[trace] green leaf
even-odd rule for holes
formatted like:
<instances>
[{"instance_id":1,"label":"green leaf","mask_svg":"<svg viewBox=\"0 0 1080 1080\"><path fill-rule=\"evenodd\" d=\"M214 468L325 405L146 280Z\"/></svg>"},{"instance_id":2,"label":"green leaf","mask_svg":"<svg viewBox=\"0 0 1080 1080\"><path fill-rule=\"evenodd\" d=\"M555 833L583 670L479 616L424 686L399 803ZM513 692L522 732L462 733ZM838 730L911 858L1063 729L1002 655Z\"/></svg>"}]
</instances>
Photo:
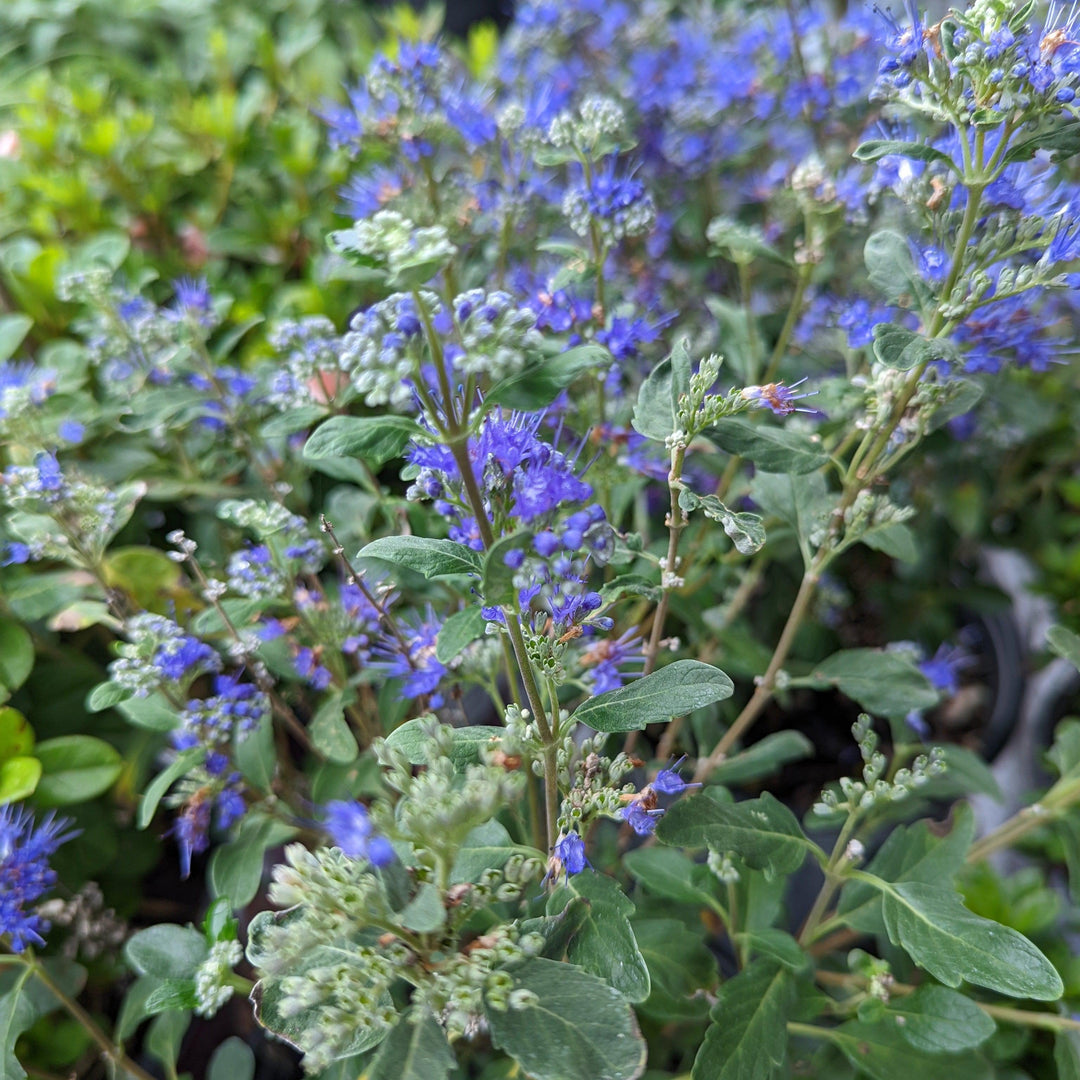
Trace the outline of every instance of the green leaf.
<instances>
[{"instance_id":1,"label":"green leaf","mask_svg":"<svg viewBox=\"0 0 1080 1080\"><path fill-rule=\"evenodd\" d=\"M979 755L965 747L954 745L947 745L941 748L941 755L945 768L944 773L929 779L919 790L920 797L936 799L953 799L976 793L985 795L1001 803L1004 796L991 769Z\"/></svg>"},{"instance_id":2,"label":"green leaf","mask_svg":"<svg viewBox=\"0 0 1080 1080\"><path fill-rule=\"evenodd\" d=\"M549 897L547 911L550 916L563 910L575 895L587 900L589 905L587 915L568 945L567 959L590 973L603 979L629 1001L637 1003L647 999L651 989L648 969L638 947L628 917L635 908L612 878L592 872L575 875Z\"/></svg>"},{"instance_id":3,"label":"green leaf","mask_svg":"<svg viewBox=\"0 0 1080 1080\"><path fill-rule=\"evenodd\" d=\"M786 1024L794 999L794 984L790 972L782 965L767 960L756 962L738 975L724 982L711 1015L713 1021L695 1058L692 1074L693 1080L776 1080L785 1075L788 1057Z\"/></svg>"},{"instance_id":4,"label":"green leaf","mask_svg":"<svg viewBox=\"0 0 1080 1080\"><path fill-rule=\"evenodd\" d=\"M53 992L27 965L13 963L0 968L0 1075L5 1080L22 1080L27 1075L14 1054L18 1038L41 1018L61 1007L61 1003ZM52 980L68 996L77 996L85 982L86 970L72 961L59 958L49 958L41 962Z\"/></svg>"},{"instance_id":5,"label":"green leaf","mask_svg":"<svg viewBox=\"0 0 1080 1080\"><path fill-rule=\"evenodd\" d=\"M702 796L683 799L668 810L657 828L657 836L663 843L690 848L710 847L718 851L734 853L743 859L750 868L762 870L770 874L787 874L796 871L804 860L809 844L792 812L767 792L756 799L723 804Z\"/></svg>"},{"instance_id":6,"label":"green leaf","mask_svg":"<svg viewBox=\"0 0 1080 1080\"><path fill-rule=\"evenodd\" d=\"M609 365L612 358L608 349L596 344L585 344L574 347L540 363L529 366L517 373L495 383L485 398L485 405L490 408L496 405L531 411L547 406L581 375Z\"/></svg>"},{"instance_id":7,"label":"green leaf","mask_svg":"<svg viewBox=\"0 0 1080 1080\"><path fill-rule=\"evenodd\" d=\"M959 356L956 346L944 339L929 339L904 327L889 323L878 323L873 327L874 353L879 361L889 367L899 370L910 370L922 364L934 361L956 361Z\"/></svg>"},{"instance_id":8,"label":"green leaf","mask_svg":"<svg viewBox=\"0 0 1080 1080\"><path fill-rule=\"evenodd\" d=\"M1054 742L1046 756L1062 779L1068 777L1080 771L1080 720L1073 718L1066 718L1057 725L1054 732Z\"/></svg>"},{"instance_id":9,"label":"green leaf","mask_svg":"<svg viewBox=\"0 0 1080 1080\"><path fill-rule=\"evenodd\" d=\"M131 697L119 702L117 706L118 711L134 726L160 732L167 732L175 729L181 723L175 709L160 693L144 697Z\"/></svg>"},{"instance_id":10,"label":"green leaf","mask_svg":"<svg viewBox=\"0 0 1080 1080\"><path fill-rule=\"evenodd\" d=\"M327 408L323 406L309 405L286 411L270 418L259 429L260 435L265 438L284 437L310 427L327 415Z\"/></svg>"},{"instance_id":11,"label":"green leaf","mask_svg":"<svg viewBox=\"0 0 1080 1080\"><path fill-rule=\"evenodd\" d=\"M828 462L830 456L820 445L820 439L784 429L735 417L726 417L704 431L704 435L728 453L745 458L767 472L789 474L804 474L813 472Z\"/></svg>"},{"instance_id":12,"label":"green leaf","mask_svg":"<svg viewBox=\"0 0 1080 1080\"><path fill-rule=\"evenodd\" d=\"M906 524L894 522L880 525L873 525L858 537L858 541L875 550L878 550L891 557L907 563L918 562L919 552L915 535Z\"/></svg>"},{"instance_id":13,"label":"green leaf","mask_svg":"<svg viewBox=\"0 0 1080 1080\"><path fill-rule=\"evenodd\" d=\"M0 363L6 362L13 356L33 326L33 320L25 314L7 314L0 317Z\"/></svg>"},{"instance_id":14,"label":"green leaf","mask_svg":"<svg viewBox=\"0 0 1080 1080\"><path fill-rule=\"evenodd\" d=\"M446 916L441 890L431 882L424 882L420 887L413 899L401 912L399 917L402 926L418 933L429 933L439 929L445 924Z\"/></svg>"},{"instance_id":15,"label":"green leaf","mask_svg":"<svg viewBox=\"0 0 1080 1080\"><path fill-rule=\"evenodd\" d=\"M932 984L923 984L912 994L895 998L889 1003L887 1015L895 1018L904 1039L917 1049L931 1053L955 1053L977 1047L987 1040L996 1030L996 1024L974 1001L955 990Z\"/></svg>"},{"instance_id":16,"label":"green leaf","mask_svg":"<svg viewBox=\"0 0 1080 1080\"><path fill-rule=\"evenodd\" d=\"M124 995L115 1029L114 1037L117 1042L123 1042L133 1034L141 1022L147 1017L146 1004L163 981L157 977L144 975L136 978Z\"/></svg>"},{"instance_id":17,"label":"green leaf","mask_svg":"<svg viewBox=\"0 0 1080 1080\"><path fill-rule=\"evenodd\" d=\"M662 722L732 696L734 687L727 675L714 666L693 660L680 660L618 689L587 699L571 716L572 721L581 722L599 732L624 732L644 728L648 723Z\"/></svg>"},{"instance_id":18,"label":"green leaf","mask_svg":"<svg viewBox=\"0 0 1080 1080\"><path fill-rule=\"evenodd\" d=\"M754 554L764 546L766 538L761 516L756 514L730 511L715 495L699 496L686 487L679 494L679 505L688 512L700 508L707 518L720 522L725 532L732 541L739 553L746 555Z\"/></svg>"},{"instance_id":19,"label":"green leaf","mask_svg":"<svg viewBox=\"0 0 1080 1080\"><path fill-rule=\"evenodd\" d=\"M120 686L110 681L107 681L96 686L86 698L86 711L93 713L99 712L112 707L130 698L134 692L130 689Z\"/></svg>"},{"instance_id":20,"label":"green leaf","mask_svg":"<svg viewBox=\"0 0 1080 1080\"><path fill-rule=\"evenodd\" d=\"M939 161L958 172L955 165L945 153L925 143L920 142L893 140L869 140L862 143L854 150L853 155L857 160L868 163L877 161L886 156L897 155L911 159L929 162Z\"/></svg>"},{"instance_id":21,"label":"green leaf","mask_svg":"<svg viewBox=\"0 0 1080 1080\"><path fill-rule=\"evenodd\" d=\"M749 949L751 955L760 955L776 961L793 972L800 973L807 971L812 965L810 958L792 935L782 930L770 927L737 935L738 939L744 942Z\"/></svg>"},{"instance_id":22,"label":"green leaf","mask_svg":"<svg viewBox=\"0 0 1080 1080\"><path fill-rule=\"evenodd\" d=\"M759 779L779 771L786 764L812 756L814 752L813 743L800 732L791 729L767 735L758 742L722 762L711 771L709 779L713 783L728 785Z\"/></svg>"},{"instance_id":23,"label":"green leaf","mask_svg":"<svg viewBox=\"0 0 1080 1080\"><path fill-rule=\"evenodd\" d=\"M1043 130L1029 137L1015 142L1007 151L1004 158L1004 164L1030 160L1041 150L1049 151L1053 160L1073 157L1080 152L1080 121L1061 123L1055 119Z\"/></svg>"},{"instance_id":24,"label":"green leaf","mask_svg":"<svg viewBox=\"0 0 1080 1080\"><path fill-rule=\"evenodd\" d=\"M925 821L894 827L866 869L867 873L888 882L915 881L938 885L951 884L962 866L974 835L975 825L973 813L965 803L955 807L952 827L946 836L941 836L937 831L940 827ZM885 932L881 914L881 897L878 890L862 881L853 880L844 885L837 911L847 925L864 933L881 934Z\"/></svg>"},{"instance_id":25,"label":"green leaf","mask_svg":"<svg viewBox=\"0 0 1080 1080\"><path fill-rule=\"evenodd\" d=\"M185 1011L167 1011L158 1015L148 1029L144 1042L145 1049L175 1074L177 1060L184 1035L190 1023L190 1014Z\"/></svg>"},{"instance_id":26,"label":"green leaf","mask_svg":"<svg viewBox=\"0 0 1080 1080\"><path fill-rule=\"evenodd\" d=\"M632 419L633 428L647 438L662 442L673 432L675 425L673 405L673 376L670 356L655 366L640 388Z\"/></svg>"},{"instance_id":27,"label":"green leaf","mask_svg":"<svg viewBox=\"0 0 1080 1080\"><path fill-rule=\"evenodd\" d=\"M242 1039L236 1036L230 1036L217 1047L211 1057L207 1069L206 1080L253 1080L256 1066L254 1053Z\"/></svg>"},{"instance_id":28,"label":"green leaf","mask_svg":"<svg viewBox=\"0 0 1080 1080\"><path fill-rule=\"evenodd\" d=\"M1075 1031L1060 1031L1055 1034L1054 1055L1054 1062L1057 1080L1080 1080L1080 1039Z\"/></svg>"},{"instance_id":29,"label":"green leaf","mask_svg":"<svg viewBox=\"0 0 1080 1080\"><path fill-rule=\"evenodd\" d=\"M440 663L447 664L458 657L468 645L484 634L487 622L483 615L481 607L474 605L457 612L449 616L438 633L436 641L436 658Z\"/></svg>"},{"instance_id":30,"label":"green leaf","mask_svg":"<svg viewBox=\"0 0 1080 1080\"><path fill-rule=\"evenodd\" d=\"M22 713L11 707L0 707L0 762L13 757L26 755L32 750L34 743L34 731Z\"/></svg>"},{"instance_id":31,"label":"green leaf","mask_svg":"<svg viewBox=\"0 0 1080 1080\"><path fill-rule=\"evenodd\" d=\"M636 942L649 970L651 991L646 1001L640 1005L640 1010L663 1021L700 1020L708 1014L709 1004L702 992L711 990L717 979L717 966L715 958L705 944L700 933L695 933L676 919L658 919L633 920L632 926Z\"/></svg>"},{"instance_id":32,"label":"green leaf","mask_svg":"<svg viewBox=\"0 0 1080 1080\"><path fill-rule=\"evenodd\" d=\"M139 829L145 829L150 823L160 801L175 781L202 762L206 753L204 747L193 747L179 753L176 757L148 786L140 801L136 815L136 824Z\"/></svg>"},{"instance_id":33,"label":"green leaf","mask_svg":"<svg viewBox=\"0 0 1080 1080\"><path fill-rule=\"evenodd\" d=\"M35 754L41 764L43 772L35 793L35 803L42 807L52 807L87 801L105 792L113 785L123 768L123 761L118 751L108 743L88 735L71 735L52 739L38 744Z\"/></svg>"},{"instance_id":34,"label":"green leaf","mask_svg":"<svg viewBox=\"0 0 1080 1080\"><path fill-rule=\"evenodd\" d=\"M296 835L297 830L273 819L249 813L241 822L232 841L217 848L210 857L208 871L210 888L214 896L226 898L234 911L244 908L256 895L262 880L263 867L266 850L290 839Z\"/></svg>"},{"instance_id":35,"label":"green leaf","mask_svg":"<svg viewBox=\"0 0 1080 1080\"><path fill-rule=\"evenodd\" d=\"M552 916L544 916L521 920L517 924L521 934L536 933L545 940L539 955L547 959L562 960L565 956L570 942L588 917L589 902L580 897L574 897L559 914Z\"/></svg>"},{"instance_id":36,"label":"green leaf","mask_svg":"<svg viewBox=\"0 0 1080 1080\"><path fill-rule=\"evenodd\" d=\"M198 968L206 958L209 950L203 935L191 927L172 924L158 924L134 933L124 947L125 957L136 973L164 979L186 979L193 978Z\"/></svg>"},{"instance_id":37,"label":"green leaf","mask_svg":"<svg viewBox=\"0 0 1080 1080\"><path fill-rule=\"evenodd\" d=\"M476 725L453 729L454 740L449 756L458 769L480 761L479 751L482 746L498 747L504 730L497 727ZM408 762L415 765L427 765L431 741L423 731L425 724L431 721L427 718L414 718L401 725L389 734L386 739L388 745L406 754Z\"/></svg>"},{"instance_id":38,"label":"green leaf","mask_svg":"<svg viewBox=\"0 0 1080 1080\"><path fill-rule=\"evenodd\" d=\"M881 230L869 236L864 247L864 259L871 283L891 302L898 301L907 294L917 296L926 291L918 276L907 240L899 233L889 230Z\"/></svg>"},{"instance_id":39,"label":"green leaf","mask_svg":"<svg viewBox=\"0 0 1080 1080\"><path fill-rule=\"evenodd\" d=\"M985 1062L971 1054L955 1055L927 1054L915 1049L904 1037L901 1026L892 1019L873 1023L851 1021L833 1030L830 1036L855 1067L872 1080L911 1080L914 1076L922 1080L985 1080L990 1074Z\"/></svg>"},{"instance_id":40,"label":"green leaf","mask_svg":"<svg viewBox=\"0 0 1080 1080\"><path fill-rule=\"evenodd\" d=\"M411 419L391 414L383 414L373 417L334 416L318 427L304 445L303 456L309 460L328 458L359 458L371 469L377 469L387 461L397 458L411 439L426 436L424 430Z\"/></svg>"},{"instance_id":41,"label":"green leaf","mask_svg":"<svg viewBox=\"0 0 1080 1080\"><path fill-rule=\"evenodd\" d=\"M1056 654L1067 660L1075 667L1080 669L1080 636L1060 625L1056 625L1049 628L1046 633L1046 643Z\"/></svg>"},{"instance_id":42,"label":"green leaf","mask_svg":"<svg viewBox=\"0 0 1080 1080\"><path fill-rule=\"evenodd\" d=\"M538 1002L529 1008L500 1011L488 1005L486 1010L493 1044L513 1057L532 1080L637 1080L643 1072L648 1052L628 1002L605 982L573 966L535 957L509 972L516 988L533 992Z\"/></svg>"},{"instance_id":43,"label":"green leaf","mask_svg":"<svg viewBox=\"0 0 1080 1080\"><path fill-rule=\"evenodd\" d=\"M471 830L459 849L450 876L450 884L478 882L486 870L501 868L512 856L518 855L544 863L545 855L538 850L525 845L515 844L504 826L496 821L489 821Z\"/></svg>"},{"instance_id":44,"label":"green leaf","mask_svg":"<svg viewBox=\"0 0 1080 1080\"><path fill-rule=\"evenodd\" d=\"M413 1009L390 1033L383 1042L370 1068L364 1072L365 1080L443 1080L457 1064L456 1059L442 1027L428 1010Z\"/></svg>"},{"instance_id":45,"label":"green leaf","mask_svg":"<svg viewBox=\"0 0 1080 1080\"><path fill-rule=\"evenodd\" d=\"M169 978L162 980L145 1001L144 1011L147 1016L154 1015L173 1010L193 1010L199 1005L194 978L178 979Z\"/></svg>"},{"instance_id":46,"label":"green leaf","mask_svg":"<svg viewBox=\"0 0 1080 1080\"><path fill-rule=\"evenodd\" d=\"M717 879L704 865L695 863L682 852L673 848L657 847L640 847L626 854L622 861L630 874L651 893L671 900L717 911L720 906L714 893L718 887Z\"/></svg>"},{"instance_id":47,"label":"green leaf","mask_svg":"<svg viewBox=\"0 0 1080 1080\"><path fill-rule=\"evenodd\" d=\"M735 263L748 265L755 258L768 258L789 266L792 262L766 241L760 229L755 226L750 226L726 217L716 217L709 222L706 233L707 238L715 252L725 256Z\"/></svg>"},{"instance_id":48,"label":"green leaf","mask_svg":"<svg viewBox=\"0 0 1080 1080\"><path fill-rule=\"evenodd\" d=\"M506 558L513 551L523 551L527 554L532 551L533 530L521 530L496 542L487 553L484 560L483 579L481 590L486 605L512 605L517 594L513 581L516 571L506 564Z\"/></svg>"},{"instance_id":49,"label":"green leaf","mask_svg":"<svg viewBox=\"0 0 1080 1080\"><path fill-rule=\"evenodd\" d=\"M906 716L911 710L927 710L937 704L939 696L927 678L912 661L900 654L877 649L862 648L839 651L816 665L808 678L791 681L808 685L821 689L833 686L871 713L885 717Z\"/></svg>"},{"instance_id":50,"label":"green leaf","mask_svg":"<svg viewBox=\"0 0 1080 1080\"><path fill-rule=\"evenodd\" d=\"M347 764L355 760L359 753L359 748L355 738L344 716L343 694L337 691L322 702L308 725L308 731L315 749L332 762Z\"/></svg>"},{"instance_id":51,"label":"green leaf","mask_svg":"<svg viewBox=\"0 0 1080 1080\"><path fill-rule=\"evenodd\" d=\"M1013 929L974 914L964 907L961 897L953 889L917 882L902 882L883 889L882 911L888 936L892 942L905 950L914 962L947 986L956 987L963 981L1014 997L1057 1001L1064 989L1061 978L1049 960L1026 938Z\"/></svg>"},{"instance_id":52,"label":"green leaf","mask_svg":"<svg viewBox=\"0 0 1080 1080\"><path fill-rule=\"evenodd\" d=\"M34 647L30 634L20 623L8 618L0 618L0 686L11 692L19 688L29 676L34 664Z\"/></svg>"},{"instance_id":53,"label":"green leaf","mask_svg":"<svg viewBox=\"0 0 1080 1080\"><path fill-rule=\"evenodd\" d=\"M751 495L762 510L788 523L795 532L805 565L809 565L814 551L820 544L834 501L828 492L824 476L819 473L800 475L777 474L759 470L751 483Z\"/></svg>"},{"instance_id":54,"label":"green leaf","mask_svg":"<svg viewBox=\"0 0 1080 1080\"><path fill-rule=\"evenodd\" d=\"M614 603L626 596L639 596L649 600L653 603L658 603L662 596L662 590L654 580L638 574L624 574L601 586L600 595L605 605Z\"/></svg>"},{"instance_id":55,"label":"green leaf","mask_svg":"<svg viewBox=\"0 0 1080 1080\"><path fill-rule=\"evenodd\" d=\"M42 767L37 758L30 756L14 756L0 763L0 805L24 800L34 793L42 774Z\"/></svg>"},{"instance_id":56,"label":"green leaf","mask_svg":"<svg viewBox=\"0 0 1080 1080\"><path fill-rule=\"evenodd\" d=\"M692 364L689 353L689 339L684 337L676 341L670 354L672 379L671 390L673 414L677 414L683 396L689 393L690 381L693 371Z\"/></svg>"},{"instance_id":57,"label":"green leaf","mask_svg":"<svg viewBox=\"0 0 1080 1080\"><path fill-rule=\"evenodd\" d=\"M264 716L254 730L244 733L237 729L234 739L233 755L236 765L244 779L254 788L263 792L269 792L276 772L277 762L272 719L268 716Z\"/></svg>"},{"instance_id":58,"label":"green leaf","mask_svg":"<svg viewBox=\"0 0 1080 1080\"><path fill-rule=\"evenodd\" d=\"M481 555L464 545L448 540L409 535L382 537L371 542L359 552L358 558L377 558L406 568L420 574L429 580L463 574L481 575L483 567Z\"/></svg>"}]
</instances>

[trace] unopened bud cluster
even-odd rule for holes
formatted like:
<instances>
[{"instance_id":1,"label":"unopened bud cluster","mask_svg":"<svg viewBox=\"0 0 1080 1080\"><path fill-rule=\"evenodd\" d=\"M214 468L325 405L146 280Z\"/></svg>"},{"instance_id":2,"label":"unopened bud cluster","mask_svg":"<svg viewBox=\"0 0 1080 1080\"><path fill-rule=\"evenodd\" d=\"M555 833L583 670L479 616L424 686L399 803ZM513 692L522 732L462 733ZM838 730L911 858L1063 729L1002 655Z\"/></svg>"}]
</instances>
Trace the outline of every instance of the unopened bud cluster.
<instances>
[{"instance_id":1,"label":"unopened bud cluster","mask_svg":"<svg viewBox=\"0 0 1080 1080\"><path fill-rule=\"evenodd\" d=\"M839 784L843 800L831 789L825 790L813 808L815 813L827 817L838 812L855 813L865 812L882 803L905 799L930 779L943 773L946 768L941 748L932 748L928 755L919 755L909 767L899 768L890 780L885 777L888 761L885 755L877 749L878 737L872 728L870 717L865 713L860 715L852 730L864 762L861 781L846 776L840 779Z\"/></svg>"}]
</instances>

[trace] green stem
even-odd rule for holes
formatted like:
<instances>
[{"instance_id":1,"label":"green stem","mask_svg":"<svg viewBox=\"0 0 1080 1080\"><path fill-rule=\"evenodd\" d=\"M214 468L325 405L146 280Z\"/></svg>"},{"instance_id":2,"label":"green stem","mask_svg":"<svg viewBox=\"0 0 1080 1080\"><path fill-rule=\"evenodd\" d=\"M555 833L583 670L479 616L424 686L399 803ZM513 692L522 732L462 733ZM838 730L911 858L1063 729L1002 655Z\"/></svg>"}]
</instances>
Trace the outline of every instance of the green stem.
<instances>
[{"instance_id":1,"label":"green stem","mask_svg":"<svg viewBox=\"0 0 1080 1080\"><path fill-rule=\"evenodd\" d=\"M794 293L784 322L762 379L766 384L773 380L785 355L802 310L803 302L813 271L813 263L800 263L797 273Z\"/></svg>"},{"instance_id":2,"label":"green stem","mask_svg":"<svg viewBox=\"0 0 1080 1080\"><path fill-rule=\"evenodd\" d=\"M62 1006L84 1029L108 1060L137 1080L155 1080L151 1075L126 1056L121 1047L113 1043L88 1013L56 984L43 966L31 958L24 961L26 965L26 974L19 983L32 974L55 996Z\"/></svg>"}]
</instances>

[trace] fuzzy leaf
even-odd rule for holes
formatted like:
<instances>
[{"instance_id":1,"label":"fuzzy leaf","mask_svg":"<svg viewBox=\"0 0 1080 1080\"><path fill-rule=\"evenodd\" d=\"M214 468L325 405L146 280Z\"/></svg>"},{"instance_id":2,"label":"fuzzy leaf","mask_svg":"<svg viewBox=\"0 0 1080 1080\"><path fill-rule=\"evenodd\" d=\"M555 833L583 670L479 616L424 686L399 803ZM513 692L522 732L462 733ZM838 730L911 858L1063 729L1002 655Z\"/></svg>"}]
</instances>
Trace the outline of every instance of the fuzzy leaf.
<instances>
[{"instance_id":1,"label":"fuzzy leaf","mask_svg":"<svg viewBox=\"0 0 1080 1080\"><path fill-rule=\"evenodd\" d=\"M443 1080L456 1065L456 1059L442 1028L429 1011L415 1009L390 1032L383 1042L369 1070L364 1073L365 1080Z\"/></svg>"},{"instance_id":2,"label":"fuzzy leaf","mask_svg":"<svg viewBox=\"0 0 1080 1080\"><path fill-rule=\"evenodd\" d=\"M513 1057L533 1080L638 1080L644 1069L648 1050L638 1030L632 1009L622 996L602 980L571 965L535 957L510 971L516 989L526 989L536 995L537 1003L529 1008L500 1011L489 1006L486 1010L493 1044Z\"/></svg>"},{"instance_id":3,"label":"fuzzy leaf","mask_svg":"<svg viewBox=\"0 0 1080 1080\"><path fill-rule=\"evenodd\" d=\"M820 445L820 441L786 429L752 422L738 417L726 417L702 433L729 454L740 456L751 461L760 469L773 473L804 474L813 472L828 462L830 456Z\"/></svg>"},{"instance_id":4,"label":"fuzzy leaf","mask_svg":"<svg viewBox=\"0 0 1080 1080\"><path fill-rule=\"evenodd\" d=\"M401 566L420 574L430 580L460 574L480 574L482 570L482 559L480 554L465 546L448 540L409 535L382 537L371 542L358 553L358 558L375 558Z\"/></svg>"},{"instance_id":5,"label":"fuzzy leaf","mask_svg":"<svg viewBox=\"0 0 1080 1080\"><path fill-rule=\"evenodd\" d=\"M679 494L679 505L686 511L701 509L707 518L720 522L724 530L740 554L749 555L758 552L765 544L766 536L761 517L757 514L732 511L713 495L699 496L685 487Z\"/></svg>"},{"instance_id":6,"label":"fuzzy leaf","mask_svg":"<svg viewBox=\"0 0 1080 1080\"><path fill-rule=\"evenodd\" d=\"M479 749L483 746L497 747L501 739L503 729L491 726L475 725L453 729L454 740L450 753L450 758L458 768L480 761ZM423 729L425 724L425 718L414 718L394 729L386 738L387 744L405 753L410 763L416 765L426 765L428 760L427 754L431 744Z\"/></svg>"},{"instance_id":7,"label":"fuzzy leaf","mask_svg":"<svg viewBox=\"0 0 1080 1080\"><path fill-rule=\"evenodd\" d=\"M640 387L632 419L633 428L645 437L662 443L674 430L675 422L672 403L673 393L673 377L671 359L667 358L655 367Z\"/></svg>"},{"instance_id":8,"label":"fuzzy leaf","mask_svg":"<svg viewBox=\"0 0 1080 1080\"><path fill-rule=\"evenodd\" d=\"M325 458L359 458L372 469L377 469L386 462L399 456L411 439L424 436L425 432L413 421L405 417L385 414L373 417L335 416L320 425L308 439L304 447L303 456L310 460Z\"/></svg>"},{"instance_id":9,"label":"fuzzy leaf","mask_svg":"<svg viewBox=\"0 0 1080 1080\"><path fill-rule=\"evenodd\" d=\"M486 623L481 608L473 605L449 616L439 631L436 640L436 659L445 664L457 658L468 645L484 634Z\"/></svg>"},{"instance_id":10,"label":"fuzzy leaf","mask_svg":"<svg viewBox=\"0 0 1080 1080\"><path fill-rule=\"evenodd\" d=\"M805 680L796 680L822 689L833 686L869 712L881 716L905 716L909 711L931 709L938 701L938 694L919 668L904 656L878 649L861 648L845 650L834 654L815 666L811 675Z\"/></svg>"},{"instance_id":11,"label":"fuzzy leaf","mask_svg":"<svg viewBox=\"0 0 1080 1080\"><path fill-rule=\"evenodd\" d=\"M583 344L522 370L496 383L485 398L485 406L503 405L513 409L536 410L548 405L580 376L611 364L611 353L605 348L596 344Z\"/></svg>"},{"instance_id":12,"label":"fuzzy leaf","mask_svg":"<svg viewBox=\"0 0 1080 1080\"><path fill-rule=\"evenodd\" d=\"M893 140L869 140L862 143L854 150L853 155L857 160L869 163L877 161L886 156L897 155L911 159L929 162L940 161L956 171L956 166L946 154L936 148L921 142Z\"/></svg>"},{"instance_id":13,"label":"fuzzy leaf","mask_svg":"<svg viewBox=\"0 0 1080 1080\"><path fill-rule=\"evenodd\" d=\"M680 660L618 689L588 699L571 716L571 721L579 721L596 730L608 733L629 731L643 728L650 723L669 721L674 716L688 714L694 710L730 697L734 688L728 676L717 667L694 660Z\"/></svg>"},{"instance_id":14,"label":"fuzzy leaf","mask_svg":"<svg viewBox=\"0 0 1080 1080\"><path fill-rule=\"evenodd\" d=\"M192 928L171 924L157 924L134 934L124 946L125 957L134 970L141 975L149 975L165 979L185 979L194 977L196 971L207 955L208 947L203 935Z\"/></svg>"}]
</instances>

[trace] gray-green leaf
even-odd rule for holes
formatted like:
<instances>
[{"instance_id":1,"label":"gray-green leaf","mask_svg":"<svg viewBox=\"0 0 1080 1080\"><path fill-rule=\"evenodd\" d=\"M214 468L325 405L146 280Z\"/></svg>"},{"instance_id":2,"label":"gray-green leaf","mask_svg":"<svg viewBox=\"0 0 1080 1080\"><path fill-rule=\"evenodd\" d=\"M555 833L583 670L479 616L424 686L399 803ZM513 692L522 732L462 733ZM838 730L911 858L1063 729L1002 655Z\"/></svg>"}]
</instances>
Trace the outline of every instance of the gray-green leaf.
<instances>
[{"instance_id":1,"label":"gray-green leaf","mask_svg":"<svg viewBox=\"0 0 1080 1080\"><path fill-rule=\"evenodd\" d=\"M443 1029L428 1010L415 1009L394 1028L382 1043L371 1067L364 1075L367 1080L443 1080L457 1063Z\"/></svg>"},{"instance_id":2,"label":"gray-green leaf","mask_svg":"<svg viewBox=\"0 0 1080 1080\"><path fill-rule=\"evenodd\" d=\"M733 684L726 674L712 665L693 660L680 660L618 689L587 699L572 715L571 719L603 732L624 732L644 728L648 723L662 722L729 697L733 692Z\"/></svg>"},{"instance_id":3,"label":"gray-green leaf","mask_svg":"<svg viewBox=\"0 0 1080 1080\"><path fill-rule=\"evenodd\" d=\"M905 716L911 711L931 708L938 702L938 694L925 676L914 663L900 654L877 649L861 648L839 651L815 666L807 682L820 688L833 686L858 703L869 712L882 716Z\"/></svg>"},{"instance_id":4,"label":"gray-green leaf","mask_svg":"<svg viewBox=\"0 0 1080 1080\"><path fill-rule=\"evenodd\" d=\"M516 989L532 991L538 1001L531 1007L501 1011L490 1006L486 1009L494 1045L514 1058L533 1080L638 1080L644 1069L648 1050L638 1030L633 1010L621 995L602 980L571 965L534 957L510 972Z\"/></svg>"},{"instance_id":5,"label":"gray-green leaf","mask_svg":"<svg viewBox=\"0 0 1080 1080\"><path fill-rule=\"evenodd\" d=\"M761 469L772 473L801 474L813 472L829 461L828 453L813 439L783 428L754 423L737 417L726 417L702 433L727 452L748 459Z\"/></svg>"},{"instance_id":6,"label":"gray-green leaf","mask_svg":"<svg viewBox=\"0 0 1080 1080\"><path fill-rule=\"evenodd\" d=\"M382 537L371 542L358 553L358 558L377 558L406 568L422 575L430 580L460 574L480 574L482 570L481 555L464 545L448 540L409 535Z\"/></svg>"}]
</instances>

